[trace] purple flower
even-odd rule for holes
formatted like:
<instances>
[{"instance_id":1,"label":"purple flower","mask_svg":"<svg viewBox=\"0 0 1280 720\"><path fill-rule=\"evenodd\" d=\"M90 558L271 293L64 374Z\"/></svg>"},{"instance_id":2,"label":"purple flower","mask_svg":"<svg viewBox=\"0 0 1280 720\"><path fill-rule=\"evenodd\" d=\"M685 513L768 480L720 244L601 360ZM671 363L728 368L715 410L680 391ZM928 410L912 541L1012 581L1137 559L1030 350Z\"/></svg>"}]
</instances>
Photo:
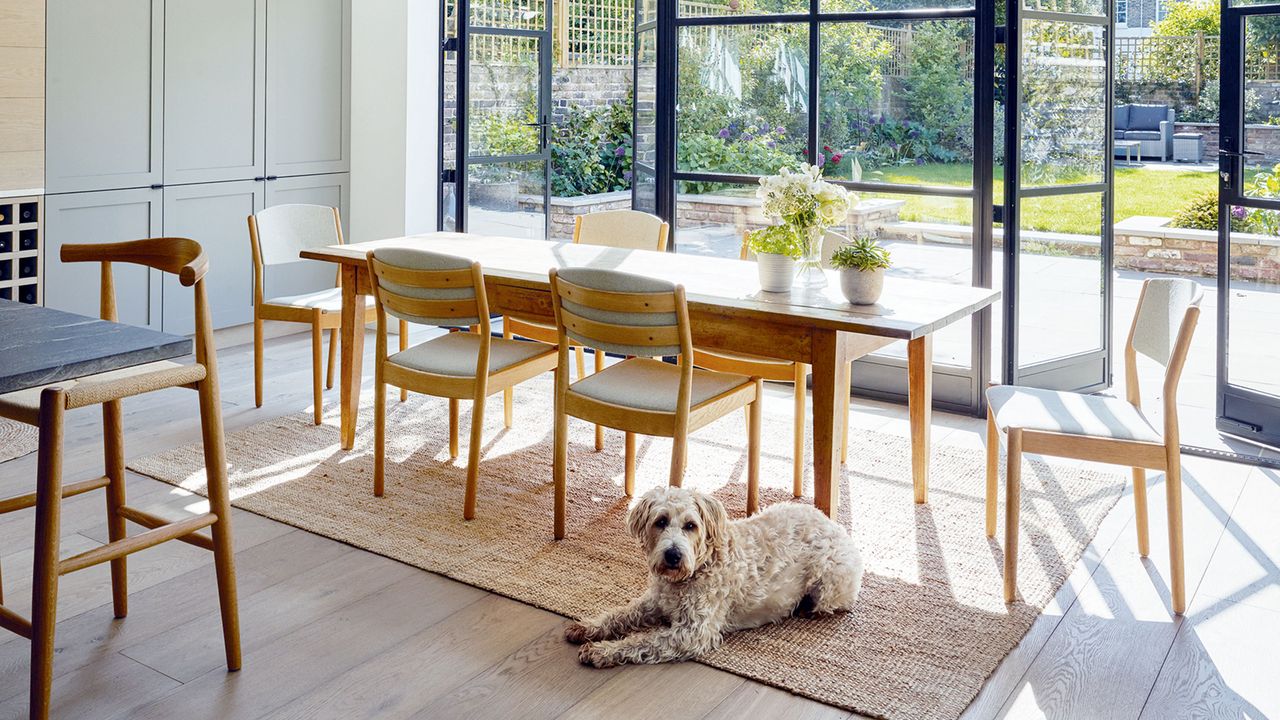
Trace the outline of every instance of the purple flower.
<instances>
[{"instance_id":1,"label":"purple flower","mask_svg":"<svg viewBox=\"0 0 1280 720\"><path fill-rule=\"evenodd\" d=\"M633 179L633 174L631 170L625 170L623 173L623 179L629 182Z\"/></svg>"},{"instance_id":2,"label":"purple flower","mask_svg":"<svg viewBox=\"0 0 1280 720\"><path fill-rule=\"evenodd\" d=\"M754 136L749 133L744 133L739 139L744 142L749 142L754 139Z\"/></svg>"},{"instance_id":3,"label":"purple flower","mask_svg":"<svg viewBox=\"0 0 1280 720\"><path fill-rule=\"evenodd\" d=\"M820 167L824 166L826 162L826 156L822 152L818 154L817 166Z\"/></svg>"},{"instance_id":4,"label":"purple flower","mask_svg":"<svg viewBox=\"0 0 1280 720\"><path fill-rule=\"evenodd\" d=\"M718 136L722 139L726 139L730 136L730 132L729 128L723 128L719 131Z\"/></svg>"},{"instance_id":5,"label":"purple flower","mask_svg":"<svg viewBox=\"0 0 1280 720\"><path fill-rule=\"evenodd\" d=\"M779 135L784 135L786 131L785 127L781 126L779 126L775 128L774 132Z\"/></svg>"},{"instance_id":6,"label":"purple flower","mask_svg":"<svg viewBox=\"0 0 1280 720\"><path fill-rule=\"evenodd\" d=\"M768 148L772 149L776 148L776 142L772 140L770 140L765 144Z\"/></svg>"},{"instance_id":7,"label":"purple flower","mask_svg":"<svg viewBox=\"0 0 1280 720\"><path fill-rule=\"evenodd\" d=\"M924 165L925 163L925 158L921 157L917 157L915 161L916 166L917 165Z\"/></svg>"},{"instance_id":8,"label":"purple flower","mask_svg":"<svg viewBox=\"0 0 1280 720\"><path fill-rule=\"evenodd\" d=\"M614 153L616 157L623 157L626 151L624 146L619 145L616 149Z\"/></svg>"},{"instance_id":9,"label":"purple flower","mask_svg":"<svg viewBox=\"0 0 1280 720\"><path fill-rule=\"evenodd\" d=\"M1238 206L1232 207L1231 213L1232 217L1236 219L1241 220L1245 218L1247 214L1246 208Z\"/></svg>"}]
</instances>

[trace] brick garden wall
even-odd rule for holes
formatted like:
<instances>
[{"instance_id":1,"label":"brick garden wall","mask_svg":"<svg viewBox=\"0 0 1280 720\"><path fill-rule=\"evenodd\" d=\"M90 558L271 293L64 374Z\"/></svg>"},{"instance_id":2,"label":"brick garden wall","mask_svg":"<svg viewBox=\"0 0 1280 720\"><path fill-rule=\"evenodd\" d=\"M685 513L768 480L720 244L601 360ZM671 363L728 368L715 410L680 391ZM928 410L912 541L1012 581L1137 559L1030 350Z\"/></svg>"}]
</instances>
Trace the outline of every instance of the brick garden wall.
<instances>
[{"instance_id":1,"label":"brick garden wall","mask_svg":"<svg viewBox=\"0 0 1280 720\"><path fill-rule=\"evenodd\" d=\"M1251 151L1264 153L1264 158L1251 158L1249 163L1262 162L1280 162L1280 126L1268 125L1246 125L1245 148ZM1174 124L1176 132L1201 133L1204 137L1204 162L1215 162L1219 146L1219 129L1217 123L1183 123L1179 122Z\"/></svg>"}]
</instances>

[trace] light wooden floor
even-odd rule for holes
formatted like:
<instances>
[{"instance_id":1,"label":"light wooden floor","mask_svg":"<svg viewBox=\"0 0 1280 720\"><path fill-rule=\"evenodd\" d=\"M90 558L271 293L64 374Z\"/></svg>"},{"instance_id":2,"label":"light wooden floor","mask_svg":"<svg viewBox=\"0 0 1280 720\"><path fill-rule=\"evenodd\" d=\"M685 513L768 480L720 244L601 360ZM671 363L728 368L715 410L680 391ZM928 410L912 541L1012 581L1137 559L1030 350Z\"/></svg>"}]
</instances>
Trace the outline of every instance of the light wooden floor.
<instances>
[{"instance_id":1,"label":"light wooden floor","mask_svg":"<svg viewBox=\"0 0 1280 720\"><path fill-rule=\"evenodd\" d=\"M693 663L600 671L581 668L560 636L561 617L238 510L235 523L245 658L242 673L224 672L210 555L201 550L173 542L130 558L130 618L112 620L107 567L101 566L63 578L54 691L55 718L433 718L478 717L846 718L850 714ZM1122 498L1053 604L988 682L965 717L1155 718L1280 716L1275 650L1280 644L1280 473L1188 457L1185 500L1189 614L1179 621L1168 614L1163 477L1151 478L1152 560L1143 562L1136 554L1131 493ZM310 406L309 343L304 334L270 340L266 406L253 408L250 348L233 346L220 353L227 430ZM126 402L127 450L130 458L199 438L194 393L171 391ZM0 518L0 546L6 597L24 614L29 604L32 516L29 511ZM0 718L25 715L28 645L15 635L0 636ZM68 500L63 513L64 554L105 542L104 502L97 493ZM101 473L99 414L80 410L70 416L66 457L68 479ZM135 474L129 484L131 504L179 513L201 511L201 500ZM906 434L905 408L855 400L853 426ZM982 447L982 421L938 412L935 442ZM0 495L30 488L35 455L0 465ZM772 389L785 409L790 390Z\"/></svg>"}]
</instances>

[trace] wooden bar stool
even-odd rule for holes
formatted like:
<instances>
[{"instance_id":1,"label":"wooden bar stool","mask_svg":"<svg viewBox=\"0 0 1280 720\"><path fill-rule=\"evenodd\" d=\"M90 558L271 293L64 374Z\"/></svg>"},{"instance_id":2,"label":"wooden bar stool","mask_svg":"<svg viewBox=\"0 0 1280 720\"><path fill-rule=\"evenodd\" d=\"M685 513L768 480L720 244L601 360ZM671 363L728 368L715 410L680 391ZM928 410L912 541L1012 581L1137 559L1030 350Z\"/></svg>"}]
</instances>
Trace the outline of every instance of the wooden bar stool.
<instances>
[{"instance_id":1,"label":"wooden bar stool","mask_svg":"<svg viewBox=\"0 0 1280 720\"><path fill-rule=\"evenodd\" d=\"M627 432L624 491L629 497L634 493L635 460L634 433L674 438L669 483L680 487L685 473L688 434L738 409L748 408L748 468L747 513L757 512L762 379L694 368L690 325L684 288L665 281L610 270L587 268L551 269L550 274L551 293L559 338L556 380L553 472L555 485L554 538L564 538L566 521L568 422L570 416ZM568 375L570 342L631 357L570 385ZM679 365L653 360L652 356L679 356Z\"/></svg>"},{"instance_id":2,"label":"wooden bar stool","mask_svg":"<svg viewBox=\"0 0 1280 720\"><path fill-rule=\"evenodd\" d=\"M114 322L117 318L111 263L134 263L178 275L181 285L195 288L195 364L187 365L163 361L0 395L0 416L37 426L40 432L36 491L0 500L0 514L36 507L35 549L31 620L27 620L0 604L0 626L31 640L30 717L44 719L49 713L59 576L110 561L115 618L127 616L126 555L175 539L212 551L214 557L228 670L239 670L241 663L234 560L230 522L231 510L227 480L215 352L204 281L208 263L199 244L189 239L161 238L118 243L62 246L62 262L101 262L101 317ZM174 522L126 504L121 398L173 387L186 387L198 393L211 511ZM62 445L65 411L95 405L103 405L105 476L64 485L62 475ZM101 488L106 490L109 543L63 559L59 552L61 499ZM148 529L130 537L126 532L126 520ZM211 536L198 532L211 527Z\"/></svg>"}]
</instances>

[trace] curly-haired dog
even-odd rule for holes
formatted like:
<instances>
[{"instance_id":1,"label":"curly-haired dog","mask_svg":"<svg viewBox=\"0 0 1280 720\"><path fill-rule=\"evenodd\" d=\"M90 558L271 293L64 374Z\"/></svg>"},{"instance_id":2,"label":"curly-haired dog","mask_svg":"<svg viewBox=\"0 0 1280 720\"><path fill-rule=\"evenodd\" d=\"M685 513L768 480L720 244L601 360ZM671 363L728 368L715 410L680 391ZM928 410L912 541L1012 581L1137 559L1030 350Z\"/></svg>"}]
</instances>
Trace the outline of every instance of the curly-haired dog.
<instances>
[{"instance_id":1,"label":"curly-haired dog","mask_svg":"<svg viewBox=\"0 0 1280 720\"><path fill-rule=\"evenodd\" d=\"M580 662L600 668L627 663L654 663L692 658L718 648L727 633L776 622L794 614L811 616L851 610L861 586L863 567L860 553L844 529L811 506L789 503L776 505L750 518L729 522L723 505L711 496L680 488L664 487L647 492L627 514L628 530L643 543L651 575L647 592L633 602L588 621L570 624L565 631L567 641L580 644Z\"/></svg>"}]
</instances>

